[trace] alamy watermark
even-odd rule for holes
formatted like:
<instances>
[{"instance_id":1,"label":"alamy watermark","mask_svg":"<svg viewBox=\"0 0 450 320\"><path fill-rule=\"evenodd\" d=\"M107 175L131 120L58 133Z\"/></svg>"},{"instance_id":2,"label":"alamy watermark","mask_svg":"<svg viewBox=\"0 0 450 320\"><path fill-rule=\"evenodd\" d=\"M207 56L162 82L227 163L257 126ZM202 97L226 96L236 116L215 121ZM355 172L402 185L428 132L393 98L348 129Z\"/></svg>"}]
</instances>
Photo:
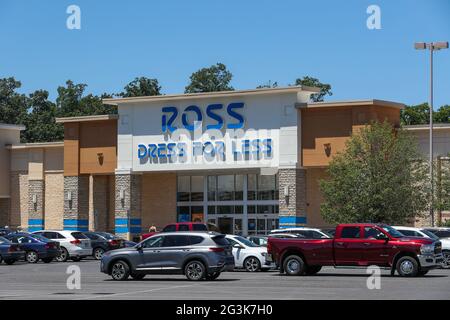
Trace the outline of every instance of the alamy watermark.
<instances>
[{"instance_id":1,"label":"alamy watermark","mask_svg":"<svg viewBox=\"0 0 450 320\"><path fill-rule=\"evenodd\" d=\"M381 29L381 10L379 6L377 5L370 5L369 7L368 5L366 12L369 16L366 21L366 25L369 30L377 30Z\"/></svg>"},{"instance_id":2,"label":"alamy watermark","mask_svg":"<svg viewBox=\"0 0 450 320\"><path fill-rule=\"evenodd\" d=\"M67 289L72 290L80 290L81 288L81 270L79 266L75 265L70 265L67 267L66 274L68 274L69 275L66 281L66 283Z\"/></svg>"},{"instance_id":3,"label":"alamy watermark","mask_svg":"<svg viewBox=\"0 0 450 320\"><path fill-rule=\"evenodd\" d=\"M75 5L69 5L66 10L66 13L69 14L66 21L66 27L70 30L80 30L81 28L81 10L79 6Z\"/></svg>"}]
</instances>

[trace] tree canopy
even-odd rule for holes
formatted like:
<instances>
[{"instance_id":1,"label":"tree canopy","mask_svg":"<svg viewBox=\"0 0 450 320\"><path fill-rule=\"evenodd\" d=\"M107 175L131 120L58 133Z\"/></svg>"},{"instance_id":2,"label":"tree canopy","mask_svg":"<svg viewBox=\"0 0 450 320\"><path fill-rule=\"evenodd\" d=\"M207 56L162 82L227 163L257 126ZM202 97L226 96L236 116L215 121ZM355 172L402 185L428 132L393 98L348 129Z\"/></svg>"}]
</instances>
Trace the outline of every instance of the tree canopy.
<instances>
[{"instance_id":1,"label":"tree canopy","mask_svg":"<svg viewBox=\"0 0 450 320\"><path fill-rule=\"evenodd\" d=\"M224 64L218 63L207 68L203 68L193 73L190 77L190 81L189 85L185 89L185 93L215 92L216 91L229 91L234 89L230 84L233 76L231 72L227 68Z\"/></svg>"},{"instance_id":2,"label":"tree canopy","mask_svg":"<svg viewBox=\"0 0 450 320\"><path fill-rule=\"evenodd\" d=\"M151 96L160 95L161 86L159 84L157 79L152 79L144 77L137 77L124 87L124 91L118 94L118 96L123 97Z\"/></svg>"},{"instance_id":3,"label":"tree canopy","mask_svg":"<svg viewBox=\"0 0 450 320\"><path fill-rule=\"evenodd\" d=\"M321 206L321 213L325 220L331 223L380 222L391 224L403 224L422 214L427 206L428 193L427 162L422 160L415 141L411 135L403 129L394 129L389 122L379 123L375 122L363 128L357 133L353 134L347 142L345 151L338 154L332 159L327 170L329 178L320 181L320 187L324 196L324 201Z\"/></svg>"},{"instance_id":4,"label":"tree canopy","mask_svg":"<svg viewBox=\"0 0 450 320\"><path fill-rule=\"evenodd\" d=\"M311 77L307 76L302 77L304 78L299 78L295 80L295 85L299 85L315 87L320 88L320 92L316 94L311 95L311 100L315 102L319 102L323 101L325 96L327 95L331 96L333 94L331 90L331 85L329 84L323 83L321 82L316 78Z\"/></svg>"}]
</instances>

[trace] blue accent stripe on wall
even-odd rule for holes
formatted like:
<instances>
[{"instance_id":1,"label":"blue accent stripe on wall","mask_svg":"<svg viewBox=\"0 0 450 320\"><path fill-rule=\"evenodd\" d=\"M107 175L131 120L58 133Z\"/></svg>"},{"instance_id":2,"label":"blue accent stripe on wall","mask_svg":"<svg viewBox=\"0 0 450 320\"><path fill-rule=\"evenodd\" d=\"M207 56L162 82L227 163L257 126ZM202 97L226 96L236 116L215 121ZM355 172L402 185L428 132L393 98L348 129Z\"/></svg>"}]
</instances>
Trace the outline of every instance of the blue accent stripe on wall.
<instances>
[{"instance_id":1,"label":"blue accent stripe on wall","mask_svg":"<svg viewBox=\"0 0 450 320\"><path fill-rule=\"evenodd\" d=\"M307 218L306 217L288 216L284 216L279 217L279 224L281 228L286 227L295 226L308 223L307 222Z\"/></svg>"},{"instance_id":2,"label":"blue accent stripe on wall","mask_svg":"<svg viewBox=\"0 0 450 320\"><path fill-rule=\"evenodd\" d=\"M64 219L64 226L88 226L89 224L87 219Z\"/></svg>"},{"instance_id":3,"label":"blue accent stripe on wall","mask_svg":"<svg viewBox=\"0 0 450 320\"><path fill-rule=\"evenodd\" d=\"M134 233L136 234L141 233L141 227L131 227L130 229L130 233Z\"/></svg>"},{"instance_id":4,"label":"blue accent stripe on wall","mask_svg":"<svg viewBox=\"0 0 450 320\"><path fill-rule=\"evenodd\" d=\"M128 227L115 226L117 227L115 227L115 231L116 235L118 233L127 233L129 232L128 229L129 231Z\"/></svg>"},{"instance_id":5,"label":"blue accent stripe on wall","mask_svg":"<svg viewBox=\"0 0 450 320\"><path fill-rule=\"evenodd\" d=\"M44 220L42 219L28 219L28 224L31 225L42 225L44 224Z\"/></svg>"},{"instance_id":6,"label":"blue accent stripe on wall","mask_svg":"<svg viewBox=\"0 0 450 320\"><path fill-rule=\"evenodd\" d=\"M28 232L32 232L39 231L44 229L43 226L29 226L28 228Z\"/></svg>"},{"instance_id":7,"label":"blue accent stripe on wall","mask_svg":"<svg viewBox=\"0 0 450 320\"><path fill-rule=\"evenodd\" d=\"M116 218L115 220L115 224L118 225L128 225L128 218Z\"/></svg>"},{"instance_id":8,"label":"blue accent stripe on wall","mask_svg":"<svg viewBox=\"0 0 450 320\"><path fill-rule=\"evenodd\" d=\"M135 218L131 218L130 220L130 224L133 225L141 225L141 219Z\"/></svg>"}]
</instances>

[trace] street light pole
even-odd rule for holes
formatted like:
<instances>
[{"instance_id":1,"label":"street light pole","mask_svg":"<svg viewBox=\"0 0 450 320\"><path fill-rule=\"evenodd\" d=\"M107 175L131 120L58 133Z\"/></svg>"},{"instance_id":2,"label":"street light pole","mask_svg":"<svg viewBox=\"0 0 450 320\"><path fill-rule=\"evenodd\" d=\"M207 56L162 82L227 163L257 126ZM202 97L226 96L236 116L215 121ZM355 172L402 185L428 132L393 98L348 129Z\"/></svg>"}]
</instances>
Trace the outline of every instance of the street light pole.
<instances>
[{"instance_id":1,"label":"street light pole","mask_svg":"<svg viewBox=\"0 0 450 320\"><path fill-rule=\"evenodd\" d=\"M434 214L434 189L433 166L433 54L435 50L447 49L449 46L448 42L435 42L427 43L421 42L419 43L415 43L415 49L421 50L425 49L429 49L430 53L430 87L429 110L429 120L430 124L429 129L429 170L431 186L430 203L430 210L431 224L434 228L435 223Z\"/></svg>"}]
</instances>

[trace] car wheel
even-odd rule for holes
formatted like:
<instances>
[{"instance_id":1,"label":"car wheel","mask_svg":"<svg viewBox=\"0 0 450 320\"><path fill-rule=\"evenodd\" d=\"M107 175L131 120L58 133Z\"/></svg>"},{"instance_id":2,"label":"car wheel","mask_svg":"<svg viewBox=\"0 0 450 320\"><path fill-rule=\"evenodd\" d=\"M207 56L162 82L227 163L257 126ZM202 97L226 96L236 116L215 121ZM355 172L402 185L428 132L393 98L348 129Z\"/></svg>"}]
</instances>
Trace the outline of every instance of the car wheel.
<instances>
[{"instance_id":1,"label":"car wheel","mask_svg":"<svg viewBox=\"0 0 450 320\"><path fill-rule=\"evenodd\" d=\"M114 280L118 281L122 281L127 280L130 274L130 269L128 265L125 261L120 260L115 262L114 262L111 269L111 276Z\"/></svg>"},{"instance_id":2,"label":"car wheel","mask_svg":"<svg viewBox=\"0 0 450 320\"><path fill-rule=\"evenodd\" d=\"M192 281L196 281L200 280L205 277L205 267L202 262L195 260L188 263L187 263L184 270L186 275L187 279Z\"/></svg>"},{"instance_id":3,"label":"car wheel","mask_svg":"<svg viewBox=\"0 0 450 320\"><path fill-rule=\"evenodd\" d=\"M323 267L319 266L308 266L305 271L306 276L307 275L311 275L309 276L317 274L321 269Z\"/></svg>"},{"instance_id":4,"label":"car wheel","mask_svg":"<svg viewBox=\"0 0 450 320\"><path fill-rule=\"evenodd\" d=\"M39 259L38 256L38 254L34 251L27 251L25 257L27 262L30 263L37 263Z\"/></svg>"},{"instance_id":5,"label":"car wheel","mask_svg":"<svg viewBox=\"0 0 450 320\"><path fill-rule=\"evenodd\" d=\"M221 272L214 272L206 274L205 279L209 281L214 280L218 278L220 276Z\"/></svg>"},{"instance_id":6,"label":"car wheel","mask_svg":"<svg viewBox=\"0 0 450 320\"><path fill-rule=\"evenodd\" d=\"M49 263L53 261L53 258L44 258L41 260L45 263Z\"/></svg>"},{"instance_id":7,"label":"car wheel","mask_svg":"<svg viewBox=\"0 0 450 320\"><path fill-rule=\"evenodd\" d=\"M244 260L244 268L249 272L255 272L260 270L261 268L261 264L258 258L251 256L253 257L249 257Z\"/></svg>"},{"instance_id":8,"label":"car wheel","mask_svg":"<svg viewBox=\"0 0 450 320\"><path fill-rule=\"evenodd\" d=\"M292 276L297 276L302 274L305 270L305 264L303 260L300 256L295 255L291 255L284 259L283 268L287 275Z\"/></svg>"},{"instance_id":9,"label":"car wheel","mask_svg":"<svg viewBox=\"0 0 450 320\"><path fill-rule=\"evenodd\" d=\"M16 260L10 259L6 259L4 260L7 265L11 265L15 263Z\"/></svg>"},{"instance_id":10,"label":"car wheel","mask_svg":"<svg viewBox=\"0 0 450 320\"><path fill-rule=\"evenodd\" d=\"M397 261L396 268L400 276L407 277L413 277L417 276L419 271L419 267L417 261L413 258L409 256L405 256L403 257L402 257Z\"/></svg>"},{"instance_id":11,"label":"car wheel","mask_svg":"<svg viewBox=\"0 0 450 320\"><path fill-rule=\"evenodd\" d=\"M147 275L143 274L131 274L131 277L135 280L140 280L145 279L143 278Z\"/></svg>"},{"instance_id":12,"label":"car wheel","mask_svg":"<svg viewBox=\"0 0 450 320\"><path fill-rule=\"evenodd\" d=\"M93 255L96 260L101 260L103 255L105 251L103 248L97 247L99 248L95 248L93 252Z\"/></svg>"},{"instance_id":13,"label":"car wheel","mask_svg":"<svg viewBox=\"0 0 450 320\"><path fill-rule=\"evenodd\" d=\"M445 268L450 268L450 251L446 250L444 250L443 252L442 250L443 258L443 264Z\"/></svg>"},{"instance_id":14,"label":"car wheel","mask_svg":"<svg viewBox=\"0 0 450 320\"><path fill-rule=\"evenodd\" d=\"M57 261L60 262L66 262L69 256L68 252L66 248L62 247L59 254L56 258Z\"/></svg>"}]
</instances>

